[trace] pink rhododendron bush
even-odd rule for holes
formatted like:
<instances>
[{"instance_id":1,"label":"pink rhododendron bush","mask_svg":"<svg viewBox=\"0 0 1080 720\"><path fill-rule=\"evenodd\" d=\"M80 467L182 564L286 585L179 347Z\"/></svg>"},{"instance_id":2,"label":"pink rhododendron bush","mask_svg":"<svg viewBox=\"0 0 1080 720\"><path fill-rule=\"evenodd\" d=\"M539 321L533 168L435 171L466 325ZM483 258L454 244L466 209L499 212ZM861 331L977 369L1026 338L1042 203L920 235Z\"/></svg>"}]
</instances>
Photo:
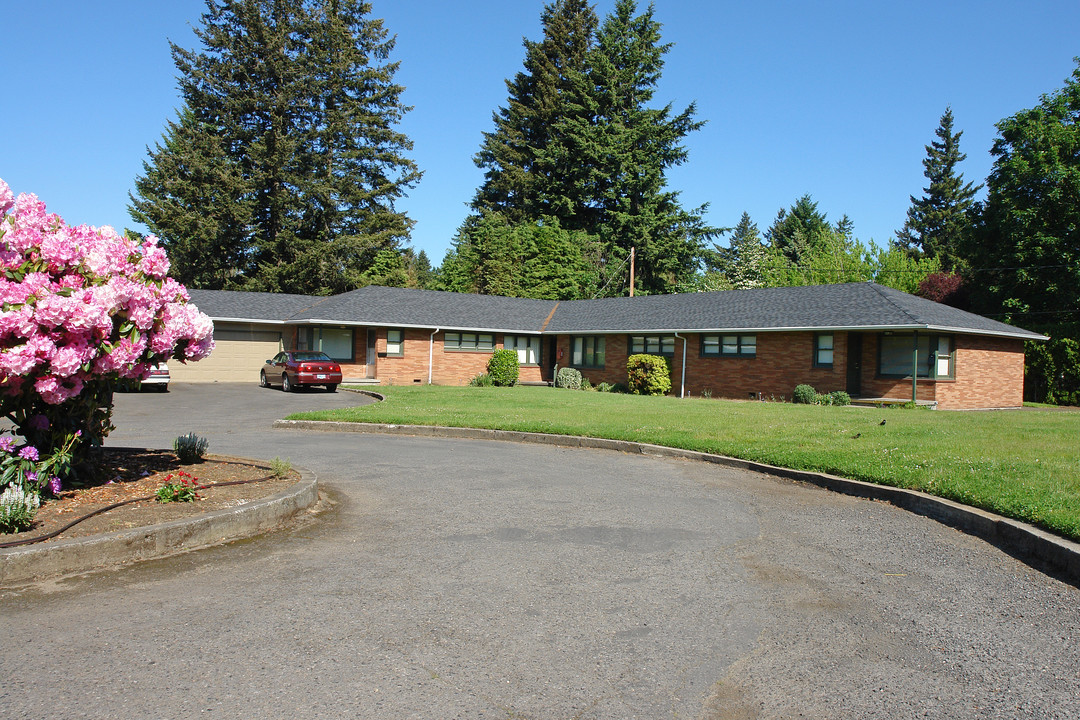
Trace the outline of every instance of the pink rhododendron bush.
<instances>
[{"instance_id":1,"label":"pink rhododendron bush","mask_svg":"<svg viewBox=\"0 0 1080 720\"><path fill-rule=\"evenodd\" d=\"M34 195L24 193L15 198L7 184L0 180L0 301L0 410L13 424L22 444L0 443L0 467L24 467L26 463L3 460L21 455L51 460L53 477L70 475L92 446L99 445L110 429L112 390L120 378L145 379L154 363L171 359L194 361L208 356L213 347L213 322L190 303L186 288L168 276L169 260L153 235L139 241L120 235L110 227L68 226L58 215L47 213L45 205ZM28 490L49 490L51 477L35 477L32 469L0 477L0 490L16 480Z\"/></svg>"}]
</instances>

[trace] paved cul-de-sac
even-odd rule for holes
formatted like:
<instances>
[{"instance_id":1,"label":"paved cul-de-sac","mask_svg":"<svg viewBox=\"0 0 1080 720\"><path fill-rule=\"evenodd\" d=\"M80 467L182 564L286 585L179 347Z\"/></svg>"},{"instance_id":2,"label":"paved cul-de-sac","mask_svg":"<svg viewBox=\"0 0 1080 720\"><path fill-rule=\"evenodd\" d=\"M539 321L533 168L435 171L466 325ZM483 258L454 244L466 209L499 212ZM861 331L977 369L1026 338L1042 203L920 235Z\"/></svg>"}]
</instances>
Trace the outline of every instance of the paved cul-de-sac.
<instances>
[{"instance_id":1,"label":"paved cul-de-sac","mask_svg":"<svg viewBox=\"0 0 1080 720\"><path fill-rule=\"evenodd\" d=\"M210 438L210 452L264 459L281 457L313 470L334 506L317 519L275 534L139 565L0 591L0 717L7 718L900 718L1080 718L1080 591L1032 569L987 543L894 507L716 465L612 452L498 442L272 429L272 421L294 411L368 402L357 394L263 390L251 385L175 385L169 394L118 394L110 446L169 447L174 437L191 431Z\"/></svg>"}]
</instances>

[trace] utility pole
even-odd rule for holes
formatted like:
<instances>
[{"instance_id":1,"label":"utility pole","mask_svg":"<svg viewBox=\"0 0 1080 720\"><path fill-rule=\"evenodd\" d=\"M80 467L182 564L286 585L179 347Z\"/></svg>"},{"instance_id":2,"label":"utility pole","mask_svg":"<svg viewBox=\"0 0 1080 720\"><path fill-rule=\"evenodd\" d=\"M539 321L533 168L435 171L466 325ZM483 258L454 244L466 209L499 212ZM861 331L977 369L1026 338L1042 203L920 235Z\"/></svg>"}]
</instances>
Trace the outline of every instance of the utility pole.
<instances>
[{"instance_id":1,"label":"utility pole","mask_svg":"<svg viewBox=\"0 0 1080 720\"><path fill-rule=\"evenodd\" d=\"M630 269L629 282L630 286L629 291L629 296L634 297L635 271L635 259L636 249L631 246L630 253Z\"/></svg>"}]
</instances>

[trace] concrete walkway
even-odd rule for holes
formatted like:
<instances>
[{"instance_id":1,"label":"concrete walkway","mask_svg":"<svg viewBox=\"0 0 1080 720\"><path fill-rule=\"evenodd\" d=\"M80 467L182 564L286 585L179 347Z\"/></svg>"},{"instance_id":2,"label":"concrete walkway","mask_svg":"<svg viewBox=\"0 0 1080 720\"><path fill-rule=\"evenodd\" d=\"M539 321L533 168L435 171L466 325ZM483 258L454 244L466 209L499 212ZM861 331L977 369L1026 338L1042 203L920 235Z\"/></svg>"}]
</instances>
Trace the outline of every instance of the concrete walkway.
<instances>
[{"instance_id":1,"label":"concrete walkway","mask_svg":"<svg viewBox=\"0 0 1080 720\"><path fill-rule=\"evenodd\" d=\"M5 634L0 658L3 717L190 717L553 718L710 717L721 718L1075 718L1080 715L1080 591L1028 567L983 541L887 504L858 499L740 469L616 452L485 441L274 430L271 422L299 405L356 402L340 393L287 394L245 386L177 386L167 395L119 396L111 445L162 446L189 430L211 437L211 452L260 458L285 457L312 469L340 504L322 522L289 532L123 569L4 593L0 598Z\"/></svg>"}]
</instances>

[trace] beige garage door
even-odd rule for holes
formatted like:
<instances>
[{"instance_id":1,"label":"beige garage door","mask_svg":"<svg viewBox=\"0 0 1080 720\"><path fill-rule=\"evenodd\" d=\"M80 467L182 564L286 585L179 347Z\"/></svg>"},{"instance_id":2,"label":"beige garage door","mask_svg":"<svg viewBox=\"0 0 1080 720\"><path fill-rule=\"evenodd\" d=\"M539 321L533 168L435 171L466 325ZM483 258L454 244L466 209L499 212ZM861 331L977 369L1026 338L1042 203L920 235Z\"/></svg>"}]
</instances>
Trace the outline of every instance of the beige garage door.
<instances>
[{"instance_id":1,"label":"beige garage door","mask_svg":"<svg viewBox=\"0 0 1080 720\"><path fill-rule=\"evenodd\" d=\"M257 384L260 370L264 363L282 349L280 330L246 329L231 327L215 327L215 348L211 356L203 360L186 364L174 360L169 363L171 379L175 382L246 382Z\"/></svg>"}]
</instances>

